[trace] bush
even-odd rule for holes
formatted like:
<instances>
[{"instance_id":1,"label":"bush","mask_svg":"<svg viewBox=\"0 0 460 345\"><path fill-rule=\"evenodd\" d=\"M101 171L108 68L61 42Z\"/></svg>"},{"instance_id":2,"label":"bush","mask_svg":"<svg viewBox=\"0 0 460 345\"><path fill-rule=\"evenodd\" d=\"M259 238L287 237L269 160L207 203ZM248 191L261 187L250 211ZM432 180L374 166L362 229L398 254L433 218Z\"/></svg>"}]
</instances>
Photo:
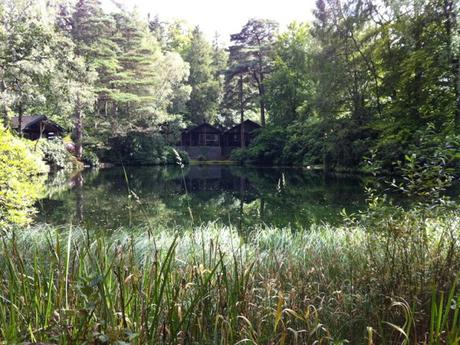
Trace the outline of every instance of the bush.
<instances>
[{"instance_id":1,"label":"bush","mask_svg":"<svg viewBox=\"0 0 460 345\"><path fill-rule=\"evenodd\" d=\"M56 138L52 140L43 139L39 141L39 146L43 154L43 158L46 163L53 169L57 170L62 169L69 170L74 168L75 164L75 159L68 151L64 143L61 139Z\"/></svg>"},{"instance_id":2,"label":"bush","mask_svg":"<svg viewBox=\"0 0 460 345\"><path fill-rule=\"evenodd\" d=\"M272 126L259 130L258 134L249 147L242 149L233 150L230 159L244 163L269 164L283 164L282 150L287 140L286 130L280 127Z\"/></svg>"},{"instance_id":3,"label":"bush","mask_svg":"<svg viewBox=\"0 0 460 345\"><path fill-rule=\"evenodd\" d=\"M156 165L177 164L177 158L173 148L167 145L164 139L160 134L148 133L129 132L126 136L114 137L109 140L109 149L102 153L101 159L115 164L150 165ZM189 160L187 152L177 151L182 160L182 164L188 164Z\"/></svg>"},{"instance_id":4,"label":"bush","mask_svg":"<svg viewBox=\"0 0 460 345\"><path fill-rule=\"evenodd\" d=\"M101 164L100 163L99 159L96 153L91 150L87 149L84 149L83 151L82 160L85 165L92 167L97 167Z\"/></svg>"},{"instance_id":5,"label":"bush","mask_svg":"<svg viewBox=\"0 0 460 345\"><path fill-rule=\"evenodd\" d=\"M393 162L392 171L400 177L398 180L393 179L389 184L401 192L418 201L429 204L448 201L443 194L452 184L455 174L458 169L457 165L460 157L458 153L460 150L460 136L451 135L447 136L439 135L434 129L430 124L426 129L419 130L414 133L416 138L413 143L409 144L403 157ZM368 170L373 173L386 169L387 161L386 152L382 152L371 151L372 155L368 160L369 165Z\"/></svg>"},{"instance_id":6,"label":"bush","mask_svg":"<svg viewBox=\"0 0 460 345\"><path fill-rule=\"evenodd\" d=\"M234 150L231 155L232 159L243 163L250 162L258 164L291 165L311 165L324 164L327 169L338 169L342 168L355 169L360 165L364 157L369 151L370 144L374 135L372 131L366 128L350 124L342 120L328 121L311 120L306 122L296 122L286 128L277 126L268 126L260 130L258 135L248 148L241 150Z\"/></svg>"},{"instance_id":7,"label":"bush","mask_svg":"<svg viewBox=\"0 0 460 345\"><path fill-rule=\"evenodd\" d=\"M319 139L324 136L324 130L320 123L313 122L315 123L295 124L287 129L293 134L289 136L283 149L282 153L284 161L289 164L302 165L310 165L321 164L324 156L324 141Z\"/></svg>"},{"instance_id":8,"label":"bush","mask_svg":"<svg viewBox=\"0 0 460 345\"><path fill-rule=\"evenodd\" d=\"M47 173L46 165L43 163L40 151L35 151L34 148L35 143L18 138L11 133L0 126L0 229L4 229L14 224L22 225L30 222L31 216L34 212L33 203L42 195L45 176L40 174Z\"/></svg>"}]
</instances>

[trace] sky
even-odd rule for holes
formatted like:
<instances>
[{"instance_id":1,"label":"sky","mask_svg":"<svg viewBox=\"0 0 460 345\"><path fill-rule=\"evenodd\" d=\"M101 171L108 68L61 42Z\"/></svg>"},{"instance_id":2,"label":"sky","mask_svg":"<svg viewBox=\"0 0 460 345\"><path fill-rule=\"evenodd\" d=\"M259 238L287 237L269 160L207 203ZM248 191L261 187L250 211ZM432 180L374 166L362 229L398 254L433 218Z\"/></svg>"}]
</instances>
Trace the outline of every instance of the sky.
<instances>
[{"instance_id":1,"label":"sky","mask_svg":"<svg viewBox=\"0 0 460 345\"><path fill-rule=\"evenodd\" d=\"M136 7L139 13L146 16L149 12L152 18L157 14L162 21L169 21L173 19L183 19L194 26L198 24L203 31L211 40L217 31L221 40L224 43L228 43L230 34L239 32L244 24L251 18L263 18L279 21L282 30L292 21L310 21L312 18L312 10L315 5L315 0L194 0L115 0L128 8ZM103 0L102 2L107 9L110 9L112 0Z\"/></svg>"}]
</instances>

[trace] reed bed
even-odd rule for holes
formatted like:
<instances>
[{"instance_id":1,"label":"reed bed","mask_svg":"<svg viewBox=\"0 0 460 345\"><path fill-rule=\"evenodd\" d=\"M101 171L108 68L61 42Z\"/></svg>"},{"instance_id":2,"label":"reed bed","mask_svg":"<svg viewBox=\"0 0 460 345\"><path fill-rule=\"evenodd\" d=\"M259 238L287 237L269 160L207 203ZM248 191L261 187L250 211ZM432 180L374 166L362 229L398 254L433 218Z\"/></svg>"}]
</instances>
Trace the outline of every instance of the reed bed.
<instances>
[{"instance_id":1,"label":"reed bed","mask_svg":"<svg viewBox=\"0 0 460 345\"><path fill-rule=\"evenodd\" d=\"M460 344L460 294L455 282L460 271L460 216L456 210L423 216L417 211L404 212L401 216L376 222L363 219L338 227L319 225L300 231L260 227L245 235L239 234L237 229L213 223L180 232L158 228L120 230L107 234L94 233L80 228L58 229L44 226L14 231L3 236L0 251L0 343L95 344L426 344Z\"/></svg>"}]
</instances>

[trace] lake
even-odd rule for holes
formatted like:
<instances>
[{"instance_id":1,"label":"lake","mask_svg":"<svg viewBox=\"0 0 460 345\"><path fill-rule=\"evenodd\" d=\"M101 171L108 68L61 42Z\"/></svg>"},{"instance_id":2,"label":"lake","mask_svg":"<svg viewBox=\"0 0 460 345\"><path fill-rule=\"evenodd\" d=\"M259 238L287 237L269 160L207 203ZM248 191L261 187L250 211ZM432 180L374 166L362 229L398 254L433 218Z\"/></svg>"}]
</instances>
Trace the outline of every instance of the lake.
<instances>
[{"instance_id":1,"label":"lake","mask_svg":"<svg viewBox=\"0 0 460 345\"><path fill-rule=\"evenodd\" d=\"M324 174L303 169L287 168L268 168L212 165L194 166L182 168L176 166L158 167L119 167L97 170L89 170L70 178L58 175L51 178L48 185L48 196L40 201L37 206L38 210L37 222L59 225L78 224L88 229L101 229L108 230L123 227L134 227L147 225L151 227L167 226L180 228L211 222L236 225L241 230L249 230L256 225L265 224L280 227L302 228L321 221L337 223L342 219L341 213L343 209L349 213L358 211L365 208L365 196L363 182L359 178Z\"/></svg>"}]
</instances>

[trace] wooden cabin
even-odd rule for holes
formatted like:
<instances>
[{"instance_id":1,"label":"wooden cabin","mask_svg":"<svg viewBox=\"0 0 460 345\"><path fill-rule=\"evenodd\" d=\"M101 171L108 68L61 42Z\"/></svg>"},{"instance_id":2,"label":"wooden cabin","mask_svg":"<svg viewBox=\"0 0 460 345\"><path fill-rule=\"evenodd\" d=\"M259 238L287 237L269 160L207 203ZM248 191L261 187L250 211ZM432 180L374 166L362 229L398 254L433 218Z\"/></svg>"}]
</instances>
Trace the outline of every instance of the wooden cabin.
<instances>
[{"instance_id":1,"label":"wooden cabin","mask_svg":"<svg viewBox=\"0 0 460 345\"><path fill-rule=\"evenodd\" d=\"M39 138L43 138L52 139L56 137L62 137L66 131L63 128L43 115L35 115L33 116L22 116L21 125L21 130L19 127L19 118L18 116L11 118L11 124L12 128L18 132L22 132L23 136L28 139L33 140L38 140Z\"/></svg>"},{"instance_id":2,"label":"wooden cabin","mask_svg":"<svg viewBox=\"0 0 460 345\"><path fill-rule=\"evenodd\" d=\"M221 130L207 123L203 123L203 124L187 129L181 133L181 146L220 146L221 142Z\"/></svg>"},{"instance_id":3,"label":"wooden cabin","mask_svg":"<svg viewBox=\"0 0 460 345\"><path fill-rule=\"evenodd\" d=\"M229 129L222 134L222 147L229 147L233 148L237 147L241 147L241 124L239 124ZM260 125L250 120L246 120L243 122L244 140L244 147L247 147L250 143L256 136L256 130L260 128Z\"/></svg>"},{"instance_id":4,"label":"wooden cabin","mask_svg":"<svg viewBox=\"0 0 460 345\"><path fill-rule=\"evenodd\" d=\"M241 124L235 126L225 131L209 124L203 123L201 125L187 129L181 133L181 137L180 148L188 152L191 159L217 160L228 159L232 150L241 147ZM257 134L256 130L260 128L258 124L250 120L243 121L244 139L244 146L247 147Z\"/></svg>"}]
</instances>

